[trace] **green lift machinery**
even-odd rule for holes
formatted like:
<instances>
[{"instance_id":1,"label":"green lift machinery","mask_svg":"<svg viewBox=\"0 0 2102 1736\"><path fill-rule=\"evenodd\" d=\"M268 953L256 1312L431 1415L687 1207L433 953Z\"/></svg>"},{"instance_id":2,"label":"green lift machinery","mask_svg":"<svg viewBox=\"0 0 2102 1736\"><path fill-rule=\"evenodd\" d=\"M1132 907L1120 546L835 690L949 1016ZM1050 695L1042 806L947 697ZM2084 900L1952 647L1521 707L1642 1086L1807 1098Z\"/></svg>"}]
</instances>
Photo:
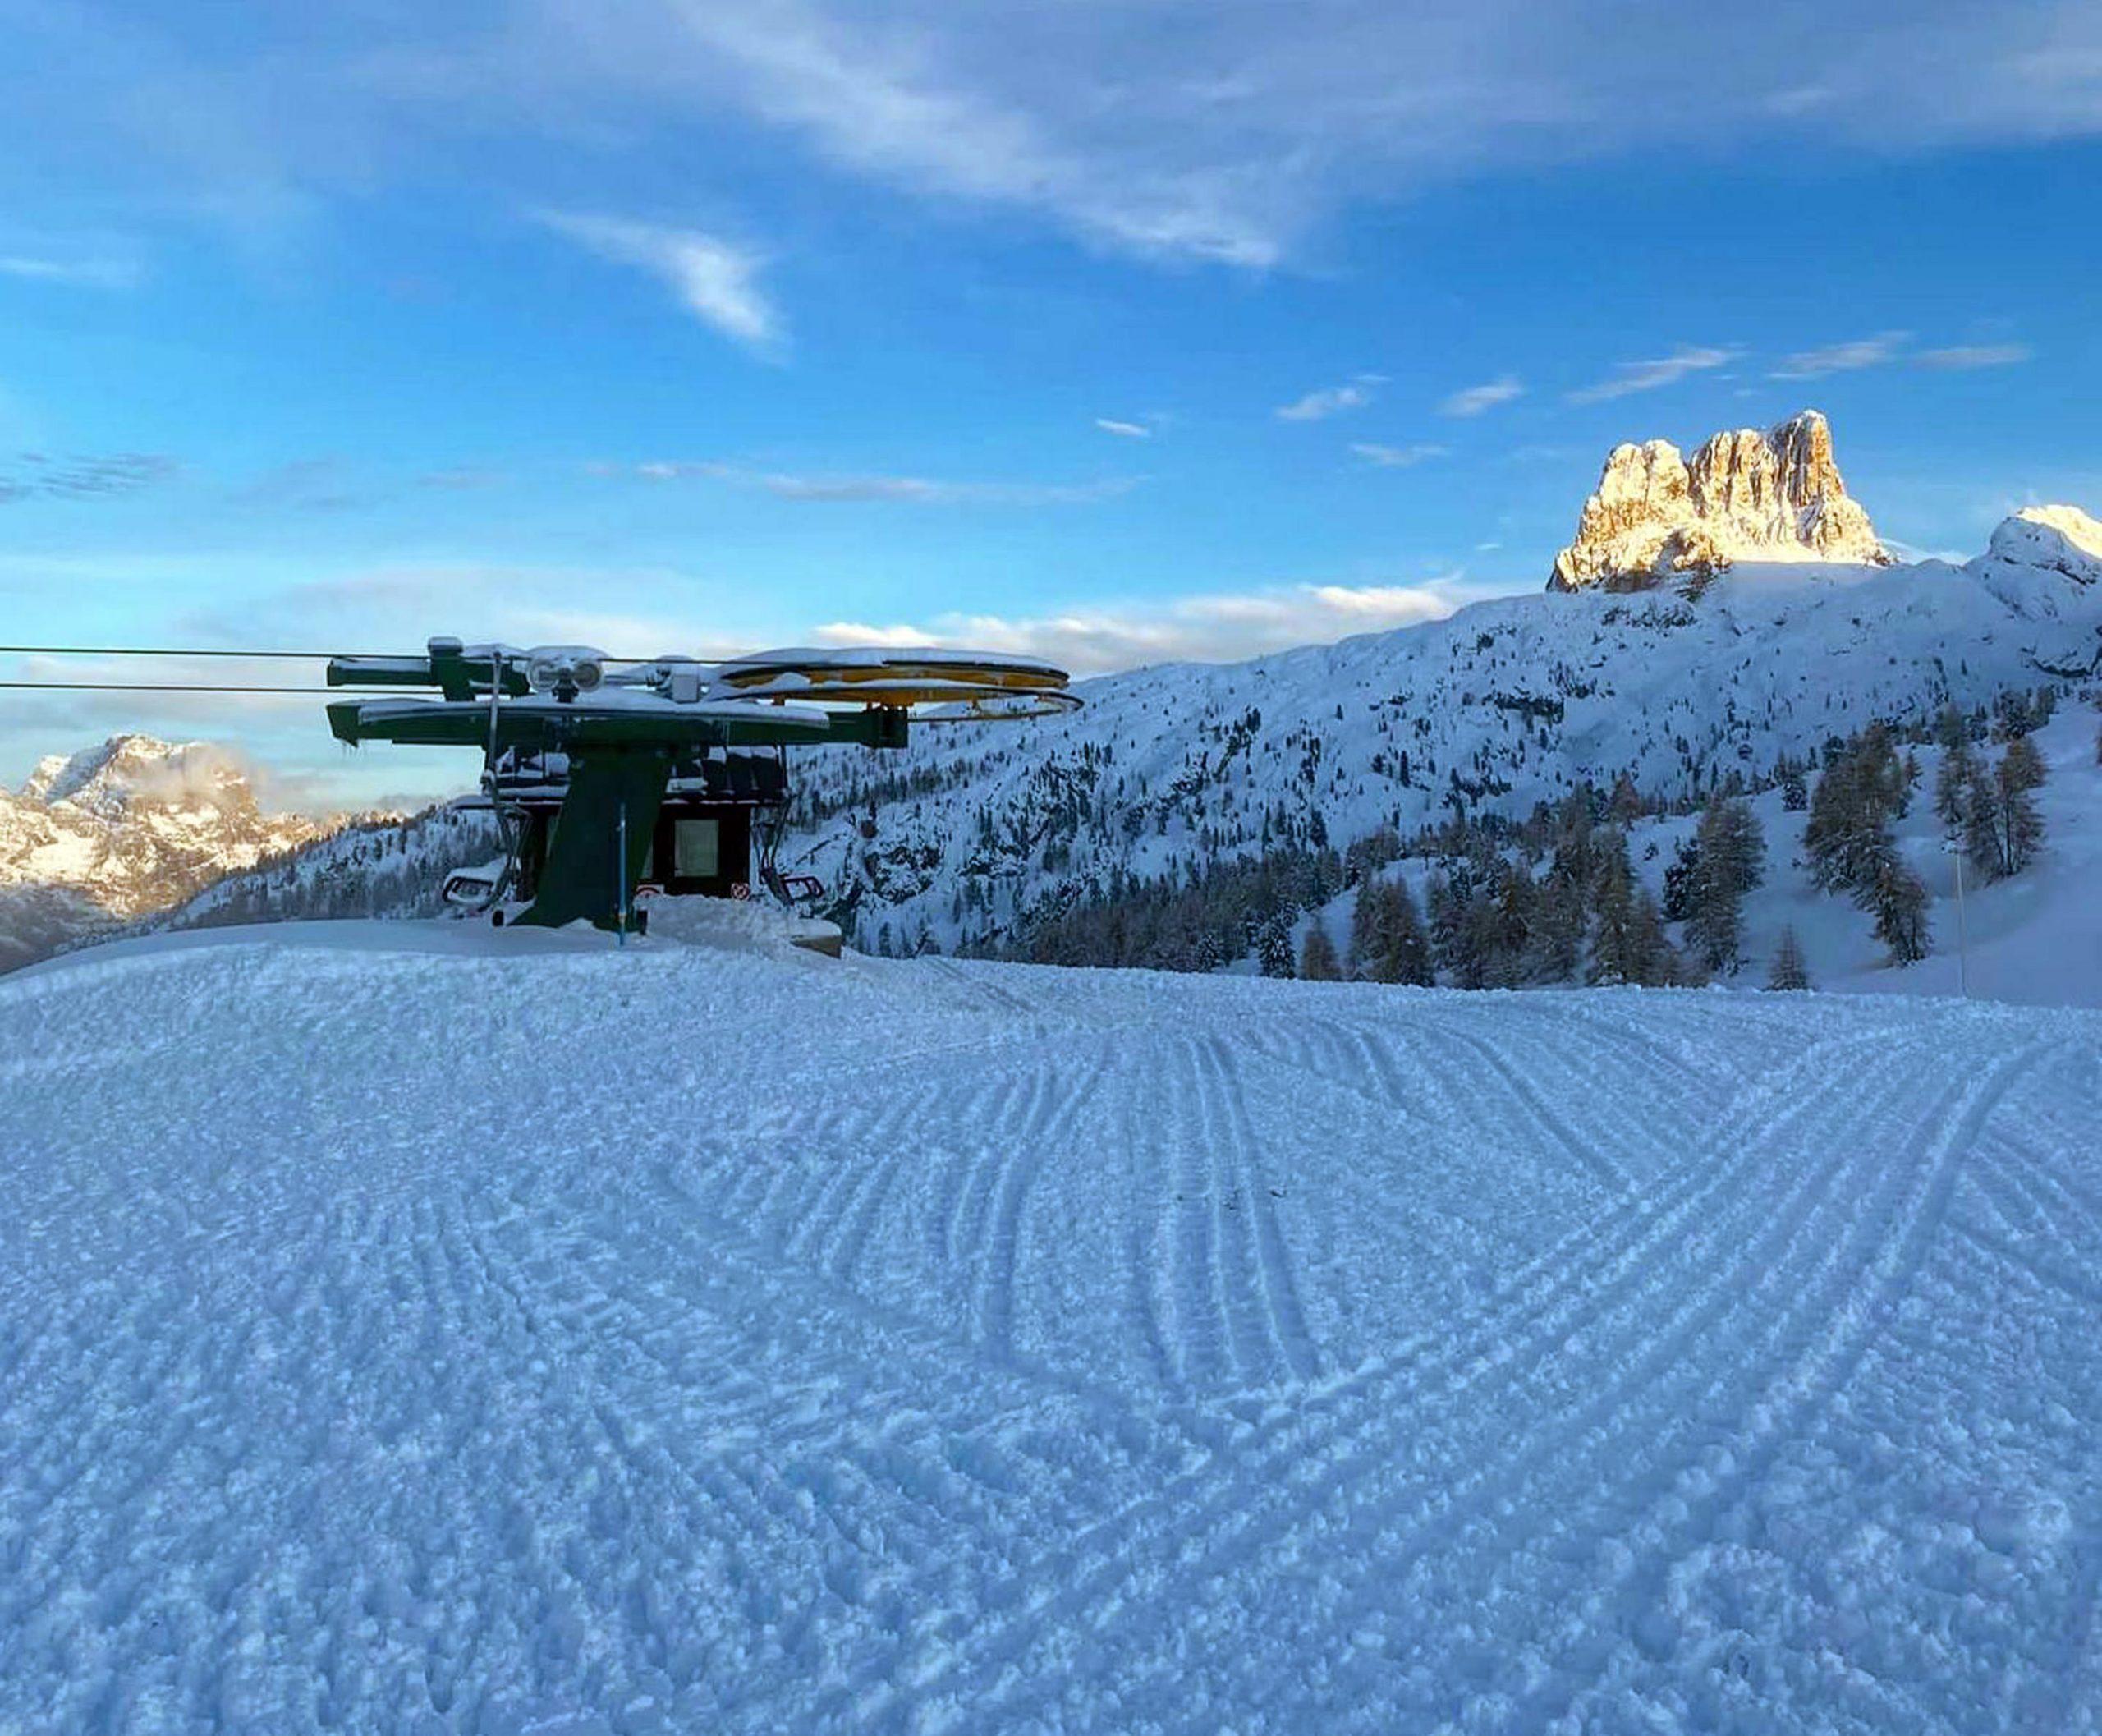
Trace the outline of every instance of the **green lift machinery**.
<instances>
[{"instance_id":1,"label":"green lift machinery","mask_svg":"<svg viewBox=\"0 0 2102 1736\"><path fill-rule=\"evenodd\" d=\"M904 747L912 727L1040 717L1078 709L1065 673L1035 659L930 648L789 649L711 664L676 656L624 663L586 646L520 648L434 637L420 657L337 656L327 667L330 687L388 688L389 693L330 701L331 733L351 746L373 742L477 749L484 756L480 798L494 811L505 852L470 899L501 921L556 927L581 920L623 934L636 927L636 891L645 884L675 893L747 890L754 815L767 817L761 879L779 896L788 893L773 863L771 843L787 803L787 749L836 743L883 751ZM406 687L436 689L434 698L400 693Z\"/></svg>"}]
</instances>

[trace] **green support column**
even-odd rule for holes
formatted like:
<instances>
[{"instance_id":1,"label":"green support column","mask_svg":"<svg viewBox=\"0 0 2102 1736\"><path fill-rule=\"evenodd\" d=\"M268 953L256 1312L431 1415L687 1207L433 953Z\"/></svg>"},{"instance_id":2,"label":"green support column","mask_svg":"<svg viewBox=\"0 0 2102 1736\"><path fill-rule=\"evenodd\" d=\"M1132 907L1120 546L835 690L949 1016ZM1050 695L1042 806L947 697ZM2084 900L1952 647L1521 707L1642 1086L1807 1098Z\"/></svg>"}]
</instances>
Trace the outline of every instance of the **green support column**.
<instances>
[{"instance_id":1,"label":"green support column","mask_svg":"<svg viewBox=\"0 0 2102 1736\"><path fill-rule=\"evenodd\" d=\"M553 828L533 904L514 921L529 925L559 926L581 918L610 930L624 907L632 908L633 893L646 866L672 765L670 753L660 749L594 748L571 753L569 787ZM623 862L615 846L623 803L626 812L627 848Z\"/></svg>"}]
</instances>

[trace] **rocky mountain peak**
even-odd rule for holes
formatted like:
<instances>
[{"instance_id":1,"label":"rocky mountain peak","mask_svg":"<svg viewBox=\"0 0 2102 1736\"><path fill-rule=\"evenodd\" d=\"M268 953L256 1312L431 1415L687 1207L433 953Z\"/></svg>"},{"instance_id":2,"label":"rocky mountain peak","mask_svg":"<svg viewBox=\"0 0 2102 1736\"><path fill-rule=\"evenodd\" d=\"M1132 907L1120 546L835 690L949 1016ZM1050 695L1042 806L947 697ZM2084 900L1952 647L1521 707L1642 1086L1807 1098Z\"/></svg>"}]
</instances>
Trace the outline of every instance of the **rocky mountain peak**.
<instances>
[{"instance_id":1,"label":"rocky mountain peak","mask_svg":"<svg viewBox=\"0 0 2102 1736\"><path fill-rule=\"evenodd\" d=\"M329 824L291 815L264 815L238 759L210 743L172 743L145 734L128 733L75 753L41 760L16 795L0 789L0 971L65 944L178 902L224 875L309 843L333 829Z\"/></svg>"},{"instance_id":2,"label":"rocky mountain peak","mask_svg":"<svg viewBox=\"0 0 2102 1736\"><path fill-rule=\"evenodd\" d=\"M97 800L127 796L145 785L158 792L192 780L209 763L216 770L230 769L225 757L201 743L176 744L138 732L111 736L101 743L71 754L48 755L39 761L21 789L21 797L48 806L64 801L92 806Z\"/></svg>"},{"instance_id":3,"label":"rocky mountain peak","mask_svg":"<svg viewBox=\"0 0 2102 1736\"><path fill-rule=\"evenodd\" d=\"M1678 576L1710 577L1739 560L1890 563L1861 506L1850 497L1834 461L1829 424L1821 413L1808 409L1766 431L1748 429L1714 434L1687 461L1669 441L1620 444L1608 457L1597 489L1584 504L1575 540L1557 555L1549 589L1644 590Z\"/></svg>"}]
</instances>

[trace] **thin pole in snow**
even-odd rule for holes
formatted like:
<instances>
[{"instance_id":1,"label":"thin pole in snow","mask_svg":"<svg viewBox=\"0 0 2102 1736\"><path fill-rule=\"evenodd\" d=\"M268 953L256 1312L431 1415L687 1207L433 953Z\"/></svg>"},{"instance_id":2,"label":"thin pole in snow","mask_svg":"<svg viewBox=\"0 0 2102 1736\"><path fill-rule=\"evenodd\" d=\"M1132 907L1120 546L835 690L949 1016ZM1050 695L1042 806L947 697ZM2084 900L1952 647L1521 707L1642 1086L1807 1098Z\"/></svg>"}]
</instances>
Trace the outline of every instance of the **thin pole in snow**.
<instances>
[{"instance_id":1,"label":"thin pole in snow","mask_svg":"<svg viewBox=\"0 0 2102 1736\"><path fill-rule=\"evenodd\" d=\"M1959 850L1955 856L1955 870L1959 942L1959 994L1967 999L1967 937L1966 922L1962 854Z\"/></svg>"},{"instance_id":2,"label":"thin pole in snow","mask_svg":"<svg viewBox=\"0 0 2102 1736\"><path fill-rule=\"evenodd\" d=\"M626 879L626 863L627 853L627 817L624 797L619 804L617 824L617 883L618 889L617 944L624 948L628 919L628 899Z\"/></svg>"},{"instance_id":3,"label":"thin pole in snow","mask_svg":"<svg viewBox=\"0 0 2102 1736\"><path fill-rule=\"evenodd\" d=\"M1967 999L1967 940L1965 912L1963 866L1963 850L1960 841L1953 837L1944 841L1943 850L1953 857L1954 861L1958 934L1959 995Z\"/></svg>"}]
</instances>

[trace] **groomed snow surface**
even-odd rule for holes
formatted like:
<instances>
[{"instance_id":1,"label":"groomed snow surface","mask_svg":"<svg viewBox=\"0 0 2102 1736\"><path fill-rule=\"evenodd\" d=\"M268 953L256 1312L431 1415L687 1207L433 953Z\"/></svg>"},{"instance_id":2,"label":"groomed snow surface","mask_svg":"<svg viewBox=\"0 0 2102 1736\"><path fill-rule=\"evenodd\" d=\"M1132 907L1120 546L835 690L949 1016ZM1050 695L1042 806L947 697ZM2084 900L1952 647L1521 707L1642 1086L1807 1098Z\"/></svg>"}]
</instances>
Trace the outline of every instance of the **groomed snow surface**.
<instances>
[{"instance_id":1,"label":"groomed snow surface","mask_svg":"<svg viewBox=\"0 0 2102 1736\"><path fill-rule=\"evenodd\" d=\"M1507 995L861 960L395 924L237 931L81 954L0 983L0 1731L1067 1731L2094 1730L2102 1713L2102 1014L1917 999L1619 991Z\"/></svg>"}]
</instances>

